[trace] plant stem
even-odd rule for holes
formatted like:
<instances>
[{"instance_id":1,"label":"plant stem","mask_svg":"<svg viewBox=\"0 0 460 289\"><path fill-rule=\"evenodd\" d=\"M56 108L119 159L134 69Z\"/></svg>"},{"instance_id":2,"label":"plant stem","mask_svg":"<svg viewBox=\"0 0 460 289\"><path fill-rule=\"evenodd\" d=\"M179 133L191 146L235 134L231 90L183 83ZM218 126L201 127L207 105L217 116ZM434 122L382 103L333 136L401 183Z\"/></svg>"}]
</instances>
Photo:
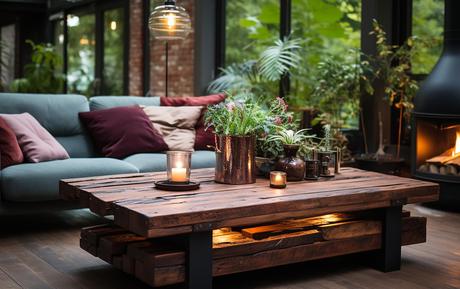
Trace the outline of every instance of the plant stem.
<instances>
[{"instance_id":1,"label":"plant stem","mask_svg":"<svg viewBox=\"0 0 460 289\"><path fill-rule=\"evenodd\" d=\"M360 109L361 126L362 126L363 137L365 149L365 154L367 155L369 153L367 141L366 128L365 129L364 116L363 111L364 110Z\"/></svg>"},{"instance_id":2,"label":"plant stem","mask_svg":"<svg viewBox=\"0 0 460 289\"><path fill-rule=\"evenodd\" d=\"M403 108L401 105L400 109L399 122L398 134L397 149L397 156L396 154L397 160L399 160L400 156L401 139L402 131L402 124L403 112Z\"/></svg>"}]
</instances>

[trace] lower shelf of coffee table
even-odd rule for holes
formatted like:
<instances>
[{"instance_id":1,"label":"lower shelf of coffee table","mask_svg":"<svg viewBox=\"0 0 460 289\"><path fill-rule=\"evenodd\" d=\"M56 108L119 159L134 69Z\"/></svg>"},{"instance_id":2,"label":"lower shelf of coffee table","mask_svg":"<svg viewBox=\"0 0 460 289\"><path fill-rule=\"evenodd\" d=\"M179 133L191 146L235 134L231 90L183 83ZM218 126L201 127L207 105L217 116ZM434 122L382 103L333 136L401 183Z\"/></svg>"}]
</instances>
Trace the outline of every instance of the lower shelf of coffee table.
<instances>
[{"instance_id":1,"label":"lower shelf of coffee table","mask_svg":"<svg viewBox=\"0 0 460 289\"><path fill-rule=\"evenodd\" d=\"M288 220L275 224L238 228L224 228L213 231L213 276L219 276L288 264L379 249L381 245L381 222L365 212L353 214L333 214L310 218ZM177 238L147 239L136 235L111 224L82 228L80 244L83 249L129 274L133 275L148 284L155 287L183 282L185 278L185 251ZM402 246L426 242L426 219L422 217L410 217L409 212L404 212L402 222Z\"/></svg>"}]
</instances>

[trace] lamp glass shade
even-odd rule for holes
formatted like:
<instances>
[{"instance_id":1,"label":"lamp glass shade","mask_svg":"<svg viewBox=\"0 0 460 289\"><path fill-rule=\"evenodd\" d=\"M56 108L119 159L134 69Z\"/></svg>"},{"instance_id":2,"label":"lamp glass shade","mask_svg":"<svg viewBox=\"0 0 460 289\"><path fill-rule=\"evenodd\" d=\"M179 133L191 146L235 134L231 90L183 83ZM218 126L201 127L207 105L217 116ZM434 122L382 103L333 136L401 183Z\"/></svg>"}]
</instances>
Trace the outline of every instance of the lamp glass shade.
<instances>
[{"instance_id":1,"label":"lamp glass shade","mask_svg":"<svg viewBox=\"0 0 460 289\"><path fill-rule=\"evenodd\" d=\"M149 18L149 27L153 35L156 39L163 40L181 40L186 38L192 30L191 19L189 15L186 10L182 7L174 4L169 4L172 2L167 2L168 4L157 6L151 14Z\"/></svg>"}]
</instances>

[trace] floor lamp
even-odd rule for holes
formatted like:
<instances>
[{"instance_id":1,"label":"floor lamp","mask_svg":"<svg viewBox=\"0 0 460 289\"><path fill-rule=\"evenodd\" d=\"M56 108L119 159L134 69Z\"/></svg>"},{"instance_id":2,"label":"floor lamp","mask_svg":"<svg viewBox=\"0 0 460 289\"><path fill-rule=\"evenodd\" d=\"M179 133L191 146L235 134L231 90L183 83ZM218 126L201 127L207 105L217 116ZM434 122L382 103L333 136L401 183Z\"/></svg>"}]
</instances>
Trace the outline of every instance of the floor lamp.
<instances>
[{"instance_id":1,"label":"floor lamp","mask_svg":"<svg viewBox=\"0 0 460 289\"><path fill-rule=\"evenodd\" d=\"M168 65L169 57L169 41L174 40L184 40L192 30L191 25L191 19L186 10L182 7L177 5L175 0L166 0L163 5L155 7L149 18L149 27L155 39L165 41L165 57L166 61L165 76L165 96L168 97L168 79L169 69Z\"/></svg>"}]
</instances>

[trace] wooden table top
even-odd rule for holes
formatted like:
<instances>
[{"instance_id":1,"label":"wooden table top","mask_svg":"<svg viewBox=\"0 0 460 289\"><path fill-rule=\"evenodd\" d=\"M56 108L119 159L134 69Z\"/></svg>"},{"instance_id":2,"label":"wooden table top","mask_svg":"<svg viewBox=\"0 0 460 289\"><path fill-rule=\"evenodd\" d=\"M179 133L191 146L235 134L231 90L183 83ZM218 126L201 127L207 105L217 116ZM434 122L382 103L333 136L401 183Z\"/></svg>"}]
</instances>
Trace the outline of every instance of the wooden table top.
<instances>
[{"instance_id":1,"label":"wooden table top","mask_svg":"<svg viewBox=\"0 0 460 289\"><path fill-rule=\"evenodd\" d=\"M60 193L62 198L68 200L78 200L82 206L101 216L114 215L114 222L130 231L146 237L159 237L232 226L250 225L281 220L287 218L306 217L332 213L353 211L388 207L397 204L401 204L436 201L440 192L438 184L412 179L393 176L351 168L343 168L341 173L330 179L323 178L317 181L290 182L286 189L274 189L269 187L269 180L259 178L255 184L241 185L232 185L218 184L214 182L214 169L202 169L192 171L192 179L201 182L201 188L195 191L181 192L160 191L154 188L154 181L166 179L166 172L106 176L64 180L60 181Z\"/></svg>"}]
</instances>

